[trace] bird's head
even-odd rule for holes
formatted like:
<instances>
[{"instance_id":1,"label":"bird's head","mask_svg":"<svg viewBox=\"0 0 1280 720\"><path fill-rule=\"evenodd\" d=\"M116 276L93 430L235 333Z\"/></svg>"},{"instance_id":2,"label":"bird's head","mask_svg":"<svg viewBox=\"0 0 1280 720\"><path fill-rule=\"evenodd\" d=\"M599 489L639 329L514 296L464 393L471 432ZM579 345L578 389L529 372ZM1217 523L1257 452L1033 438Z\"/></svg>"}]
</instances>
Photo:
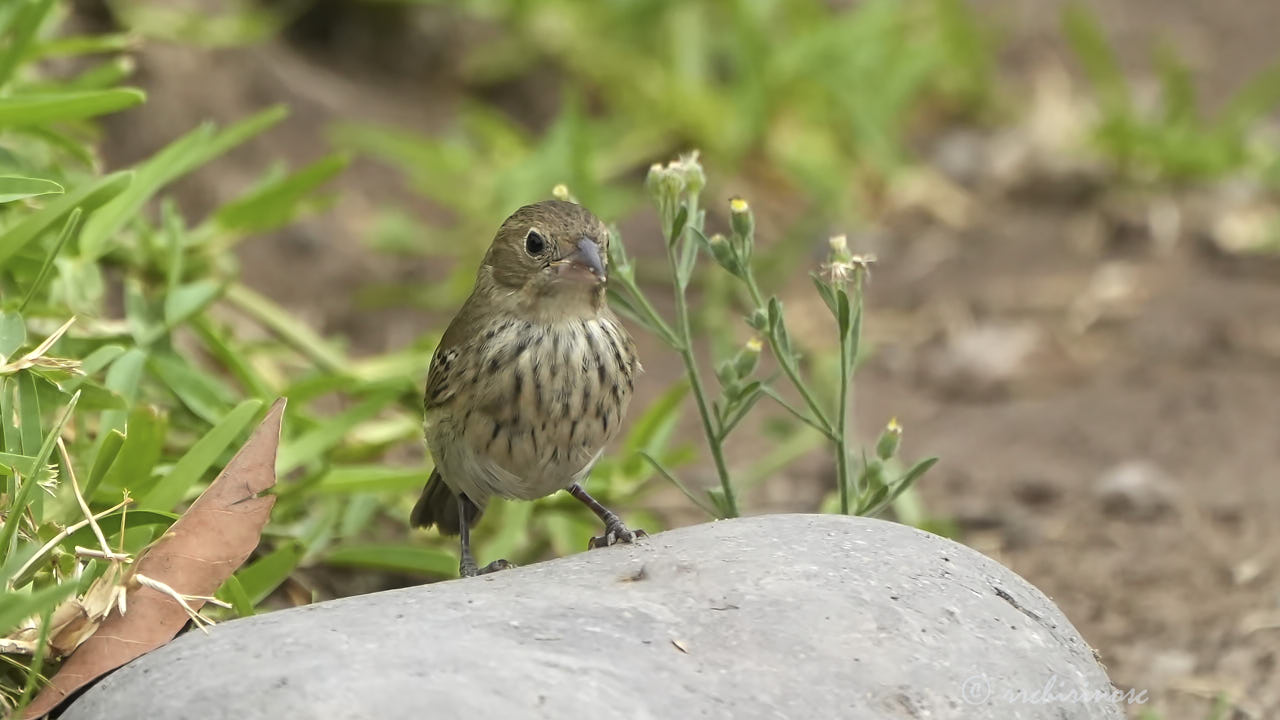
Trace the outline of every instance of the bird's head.
<instances>
[{"instance_id":1,"label":"bird's head","mask_svg":"<svg viewBox=\"0 0 1280 720\"><path fill-rule=\"evenodd\" d=\"M548 200L520 208L502 224L485 258L481 273L490 275L495 293L508 295L538 314L553 313L572 317L597 312L603 307L605 286L607 278L609 233L605 225L584 207L570 202Z\"/></svg>"}]
</instances>

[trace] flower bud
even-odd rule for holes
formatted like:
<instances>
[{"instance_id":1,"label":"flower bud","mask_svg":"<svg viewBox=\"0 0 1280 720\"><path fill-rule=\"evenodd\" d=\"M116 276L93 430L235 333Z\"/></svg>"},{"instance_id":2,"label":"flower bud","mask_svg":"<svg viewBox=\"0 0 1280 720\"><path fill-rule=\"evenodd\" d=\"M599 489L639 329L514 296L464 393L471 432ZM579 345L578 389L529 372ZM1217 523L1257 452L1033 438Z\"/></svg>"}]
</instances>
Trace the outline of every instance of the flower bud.
<instances>
[{"instance_id":1,"label":"flower bud","mask_svg":"<svg viewBox=\"0 0 1280 720\"><path fill-rule=\"evenodd\" d=\"M689 193L695 196L699 194L706 184L706 176L698 160L698 152L694 151L686 155L681 156L677 162L673 164L673 168L681 174L685 188Z\"/></svg>"},{"instance_id":2,"label":"flower bud","mask_svg":"<svg viewBox=\"0 0 1280 720\"><path fill-rule=\"evenodd\" d=\"M720 234L714 234L708 241L711 253L717 262L724 268L735 275L740 275L741 268L737 255L724 236Z\"/></svg>"},{"instance_id":3,"label":"flower bud","mask_svg":"<svg viewBox=\"0 0 1280 720\"><path fill-rule=\"evenodd\" d=\"M756 368L762 348L762 344L759 338L753 337L746 342L743 348L739 351L734 360L734 370L739 380L749 377Z\"/></svg>"},{"instance_id":4,"label":"flower bud","mask_svg":"<svg viewBox=\"0 0 1280 720\"><path fill-rule=\"evenodd\" d=\"M747 201L739 196L729 200L731 226L736 238L747 240L753 235L754 227L754 219Z\"/></svg>"},{"instance_id":5,"label":"flower bud","mask_svg":"<svg viewBox=\"0 0 1280 720\"><path fill-rule=\"evenodd\" d=\"M831 262L846 262L851 258L851 254L848 248L847 236L842 234L833 236L828 241L831 252Z\"/></svg>"},{"instance_id":6,"label":"flower bud","mask_svg":"<svg viewBox=\"0 0 1280 720\"><path fill-rule=\"evenodd\" d=\"M762 332L766 331L769 326L769 319L767 313L763 310L758 308L745 318L746 323L755 330Z\"/></svg>"},{"instance_id":7,"label":"flower bud","mask_svg":"<svg viewBox=\"0 0 1280 720\"><path fill-rule=\"evenodd\" d=\"M883 460L889 460L895 455L899 447L903 430L895 417L889 421L877 442L876 447L876 453L879 458Z\"/></svg>"}]
</instances>

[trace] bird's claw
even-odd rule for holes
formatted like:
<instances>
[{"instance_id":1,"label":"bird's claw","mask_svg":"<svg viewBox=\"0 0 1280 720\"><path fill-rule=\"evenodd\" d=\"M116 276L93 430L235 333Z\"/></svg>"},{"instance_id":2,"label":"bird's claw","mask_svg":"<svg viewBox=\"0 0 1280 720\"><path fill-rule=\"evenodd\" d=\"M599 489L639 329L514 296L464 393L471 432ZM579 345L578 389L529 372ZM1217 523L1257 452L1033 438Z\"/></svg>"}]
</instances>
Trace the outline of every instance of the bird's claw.
<instances>
[{"instance_id":1,"label":"bird's claw","mask_svg":"<svg viewBox=\"0 0 1280 720\"><path fill-rule=\"evenodd\" d=\"M504 559L498 559L481 568L473 564L464 564L460 566L460 577L473 577L487 574L503 570L515 568L517 566Z\"/></svg>"},{"instance_id":2,"label":"bird's claw","mask_svg":"<svg viewBox=\"0 0 1280 720\"><path fill-rule=\"evenodd\" d=\"M649 537L643 529L629 530L621 521L606 526L606 531L604 535L591 538L588 545L588 550L606 547L619 543L633 544L637 539Z\"/></svg>"}]
</instances>

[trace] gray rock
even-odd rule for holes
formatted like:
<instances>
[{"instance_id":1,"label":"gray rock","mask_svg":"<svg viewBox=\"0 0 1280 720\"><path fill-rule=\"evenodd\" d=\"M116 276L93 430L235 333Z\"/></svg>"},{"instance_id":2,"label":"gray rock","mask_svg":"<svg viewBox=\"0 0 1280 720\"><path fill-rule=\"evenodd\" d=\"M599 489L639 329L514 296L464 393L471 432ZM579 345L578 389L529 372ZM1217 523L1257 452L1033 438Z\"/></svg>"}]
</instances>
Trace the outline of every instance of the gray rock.
<instances>
[{"instance_id":1,"label":"gray rock","mask_svg":"<svg viewBox=\"0 0 1280 720\"><path fill-rule=\"evenodd\" d=\"M343 599L222 624L206 636L194 631L118 670L72 704L63 720L140 717L219 719L348 718L922 718L1095 720L1122 717L1106 675L1072 625L1045 596L1009 570L968 548L915 529L889 522L829 515L772 515L700 525L658 534L637 546L618 546L486 576Z\"/></svg>"}]
</instances>

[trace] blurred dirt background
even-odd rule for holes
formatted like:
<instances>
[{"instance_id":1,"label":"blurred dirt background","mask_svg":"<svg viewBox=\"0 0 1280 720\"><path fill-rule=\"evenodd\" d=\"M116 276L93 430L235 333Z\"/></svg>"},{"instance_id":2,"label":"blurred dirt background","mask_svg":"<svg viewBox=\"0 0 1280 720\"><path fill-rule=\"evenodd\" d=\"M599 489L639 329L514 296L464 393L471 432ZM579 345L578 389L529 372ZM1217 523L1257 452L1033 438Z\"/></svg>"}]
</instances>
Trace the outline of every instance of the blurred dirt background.
<instances>
[{"instance_id":1,"label":"blurred dirt background","mask_svg":"<svg viewBox=\"0 0 1280 720\"><path fill-rule=\"evenodd\" d=\"M1215 241L1213 214L1231 188L1201 189L1163 198L1136 197L1104 187L1086 164L1046 169L990 133L956 129L920 139L920 149L959 191L905 204L872 231L851 234L851 244L880 256L869 292L868 334L877 347L855 390L859 428L871 438L892 414L905 425L908 457L937 453L943 460L918 486L928 513L949 523L962 540L1006 563L1054 598L1098 652L1118 686L1147 689L1161 718L1205 718L1220 692L1232 700L1231 717L1280 718L1280 260L1224 254ZM301 163L325 154L329 122L354 117L429 131L447 126L459 99L451 83L459 44L485 42L483 29L437 23L447 15L426 10L411 27L380 20L374 3L355 21L340 3L320 3L295 21L281 38L250 48L205 51L153 43L141 50L136 81L151 95L145 109L115 116L103 145L111 166L122 166L147 155L203 119L230 121L277 101L294 110L284 126L185 182L178 196L196 214L233 195L262 171L265 156ZM373 254L361 242L378 201L397 196L426 216L439 212L408 196L397 175L362 160L340 179L335 210L286 234L258 239L240 251L245 278L326 332L342 334L356 350L395 347L442 320L417 313L368 309L355 302L359 288L384 282L433 282L450 269ZM1156 35L1175 40L1191 62L1210 103L1274 60L1280 4L1246 1L1095 0L1092 5L1125 60L1141 73ZM1058 1L976 3L1008 36L1002 71L1048 116L1069 97L1071 67L1058 34ZM759 490L753 510L813 510L830 481L820 457ZM506 88L504 105L535 129L556 107L554 82ZM677 359L646 342L644 392L655 393L680 373ZM623 236L642 246L644 218ZM811 302L801 284L788 306Z\"/></svg>"}]
</instances>

